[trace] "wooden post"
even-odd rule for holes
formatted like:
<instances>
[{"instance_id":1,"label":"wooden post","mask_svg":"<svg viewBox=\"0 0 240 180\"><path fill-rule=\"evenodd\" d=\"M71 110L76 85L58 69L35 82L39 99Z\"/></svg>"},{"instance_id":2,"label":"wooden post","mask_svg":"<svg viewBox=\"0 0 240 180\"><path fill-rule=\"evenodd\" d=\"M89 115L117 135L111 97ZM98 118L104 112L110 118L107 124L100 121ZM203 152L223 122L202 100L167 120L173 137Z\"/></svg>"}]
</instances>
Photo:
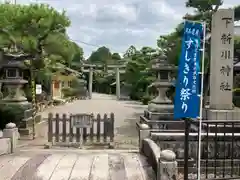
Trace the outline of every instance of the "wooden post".
<instances>
[{"instance_id":1,"label":"wooden post","mask_svg":"<svg viewBox=\"0 0 240 180\"><path fill-rule=\"evenodd\" d=\"M100 142L100 132L101 134L100 129L101 125L100 127L101 117L99 113L97 116L97 142Z\"/></svg>"},{"instance_id":2,"label":"wooden post","mask_svg":"<svg viewBox=\"0 0 240 180\"><path fill-rule=\"evenodd\" d=\"M74 137L72 123L71 118L72 114L70 117L69 124L69 142L73 142L73 137Z\"/></svg>"},{"instance_id":3,"label":"wooden post","mask_svg":"<svg viewBox=\"0 0 240 180\"><path fill-rule=\"evenodd\" d=\"M53 127L52 129L53 125L53 121L52 123L53 119L53 115L54 114L50 113L48 115L48 142L52 142L50 143L54 142L52 141L53 135Z\"/></svg>"},{"instance_id":4,"label":"wooden post","mask_svg":"<svg viewBox=\"0 0 240 180\"><path fill-rule=\"evenodd\" d=\"M80 142L80 136L81 136L80 132L80 128L76 128L76 142Z\"/></svg>"},{"instance_id":5,"label":"wooden post","mask_svg":"<svg viewBox=\"0 0 240 180\"><path fill-rule=\"evenodd\" d=\"M55 125L55 141L58 142L59 142L59 118L60 120L59 115L57 112L56 116Z\"/></svg>"},{"instance_id":6,"label":"wooden post","mask_svg":"<svg viewBox=\"0 0 240 180\"><path fill-rule=\"evenodd\" d=\"M83 133L82 131L83 135L82 133L83 139L83 143L86 143L87 139L87 128L83 128Z\"/></svg>"},{"instance_id":7,"label":"wooden post","mask_svg":"<svg viewBox=\"0 0 240 180\"><path fill-rule=\"evenodd\" d=\"M91 128L90 129L90 138L91 142L93 142L94 132L94 122L95 122L93 119L93 123ZM94 119L94 117L92 118Z\"/></svg>"},{"instance_id":8,"label":"wooden post","mask_svg":"<svg viewBox=\"0 0 240 180\"><path fill-rule=\"evenodd\" d=\"M103 132L103 137L105 143L107 140L107 138L108 128L109 130L108 126L109 122L108 119L107 114L104 114L103 122L104 124L103 129L104 127Z\"/></svg>"},{"instance_id":9,"label":"wooden post","mask_svg":"<svg viewBox=\"0 0 240 180\"><path fill-rule=\"evenodd\" d=\"M114 124L115 118L114 117L114 113L111 113L110 115L110 119L111 125L110 127L111 131L110 140L112 143L114 140Z\"/></svg>"},{"instance_id":10,"label":"wooden post","mask_svg":"<svg viewBox=\"0 0 240 180\"><path fill-rule=\"evenodd\" d=\"M62 142L66 142L66 134L67 136L66 131L66 127L67 115L65 114L63 114L62 119Z\"/></svg>"}]
</instances>

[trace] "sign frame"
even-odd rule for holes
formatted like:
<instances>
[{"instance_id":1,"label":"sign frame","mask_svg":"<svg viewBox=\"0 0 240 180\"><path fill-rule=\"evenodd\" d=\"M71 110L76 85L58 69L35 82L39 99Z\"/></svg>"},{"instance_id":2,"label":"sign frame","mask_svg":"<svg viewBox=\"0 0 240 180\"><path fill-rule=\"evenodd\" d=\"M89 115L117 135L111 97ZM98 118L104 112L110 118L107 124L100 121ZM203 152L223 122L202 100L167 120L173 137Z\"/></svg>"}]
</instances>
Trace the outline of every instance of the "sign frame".
<instances>
[{"instance_id":1,"label":"sign frame","mask_svg":"<svg viewBox=\"0 0 240 180\"><path fill-rule=\"evenodd\" d=\"M40 84L35 84L36 87L35 88L36 93L35 91L36 95L38 95L42 94L42 85Z\"/></svg>"},{"instance_id":2,"label":"sign frame","mask_svg":"<svg viewBox=\"0 0 240 180\"><path fill-rule=\"evenodd\" d=\"M78 114L74 114L73 116L73 114L70 116L71 126L77 128L91 128L93 124L94 119L93 114L79 113Z\"/></svg>"}]
</instances>

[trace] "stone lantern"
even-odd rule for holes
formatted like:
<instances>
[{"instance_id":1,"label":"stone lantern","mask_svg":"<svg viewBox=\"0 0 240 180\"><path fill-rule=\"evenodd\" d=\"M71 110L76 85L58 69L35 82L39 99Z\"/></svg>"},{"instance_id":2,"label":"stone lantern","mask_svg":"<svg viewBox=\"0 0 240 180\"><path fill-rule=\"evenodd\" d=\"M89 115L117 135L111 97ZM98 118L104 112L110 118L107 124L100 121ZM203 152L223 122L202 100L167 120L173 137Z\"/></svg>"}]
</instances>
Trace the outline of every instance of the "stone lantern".
<instances>
[{"instance_id":1,"label":"stone lantern","mask_svg":"<svg viewBox=\"0 0 240 180\"><path fill-rule=\"evenodd\" d=\"M173 118L173 112L174 106L172 100L167 97L167 91L173 84L173 80L172 75L177 69L177 67L168 63L164 54L160 55L162 56L156 58L151 61L152 65L151 69L156 72L156 77L157 75L156 81L151 84L150 87L154 87L158 90L158 94L157 97L152 100L148 105L148 109L144 111L144 117L148 120L172 120ZM152 124L152 127L159 128L157 124Z\"/></svg>"},{"instance_id":2,"label":"stone lantern","mask_svg":"<svg viewBox=\"0 0 240 180\"><path fill-rule=\"evenodd\" d=\"M2 98L0 102L2 106L2 107L7 109L10 107L15 109L16 107L17 112L16 116L19 121L14 123L18 124L20 134L30 134L30 130L32 122L32 114L30 109L32 108L32 103L28 102L24 92L22 89L23 85L28 83L28 81L24 79L23 78L23 71L28 68L24 65L24 60L32 59L34 57L31 55L27 55L22 53L18 50L16 49L14 50L10 49L10 51L3 51L5 50L0 51L0 67L2 72L2 77L0 81L0 85L1 84L5 87L6 87L7 92L5 92L3 99ZM27 110L31 113L26 113L27 111L25 110Z\"/></svg>"},{"instance_id":3,"label":"stone lantern","mask_svg":"<svg viewBox=\"0 0 240 180\"><path fill-rule=\"evenodd\" d=\"M167 63L165 54L152 61L152 70L154 70L156 72L157 76L157 78L155 82L150 85L158 89L158 94L156 98L152 100L148 106L148 110L152 112L172 112L173 110L173 105L172 100L171 100L167 97L166 92L172 85L172 80L171 75L176 69L177 68L173 65Z\"/></svg>"},{"instance_id":4,"label":"stone lantern","mask_svg":"<svg viewBox=\"0 0 240 180\"><path fill-rule=\"evenodd\" d=\"M79 86L80 97L78 98L82 99L86 99L87 97L87 87L86 86L87 82L83 79L78 79L78 85L79 83L78 87Z\"/></svg>"},{"instance_id":5,"label":"stone lantern","mask_svg":"<svg viewBox=\"0 0 240 180\"><path fill-rule=\"evenodd\" d=\"M6 96L2 99L2 103L10 103L26 105L29 104L25 95L21 88L22 88L23 85L28 83L28 81L23 79L23 72L26 68L23 61L29 58L29 55L20 54L4 53L2 54L1 69L2 67L4 73L3 77L0 81L1 84L5 84L3 85L6 86L7 90L7 96Z\"/></svg>"}]
</instances>

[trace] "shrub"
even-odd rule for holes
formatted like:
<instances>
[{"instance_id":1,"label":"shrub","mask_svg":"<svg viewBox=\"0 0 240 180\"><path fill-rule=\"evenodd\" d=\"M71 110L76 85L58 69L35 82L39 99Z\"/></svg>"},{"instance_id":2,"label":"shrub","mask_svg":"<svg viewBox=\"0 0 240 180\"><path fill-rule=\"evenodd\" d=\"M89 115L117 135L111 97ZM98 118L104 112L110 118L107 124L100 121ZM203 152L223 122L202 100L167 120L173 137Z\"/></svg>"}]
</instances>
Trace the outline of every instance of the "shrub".
<instances>
[{"instance_id":1,"label":"shrub","mask_svg":"<svg viewBox=\"0 0 240 180\"><path fill-rule=\"evenodd\" d=\"M131 92L130 95L129 95L131 100L137 100L135 101L141 100L145 93L146 92Z\"/></svg>"},{"instance_id":2,"label":"shrub","mask_svg":"<svg viewBox=\"0 0 240 180\"><path fill-rule=\"evenodd\" d=\"M233 90L233 103L236 107L240 107L240 88L237 88Z\"/></svg>"},{"instance_id":3,"label":"shrub","mask_svg":"<svg viewBox=\"0 0 240 180\"><path fill-rule=\"evenodd\" d=\"M75 93L73 88L64 88L62 89L62 93L63 93L65 98L71 97L75 96Z\"/></svg>"},{"instance_id":4,"label":"shrub","mask_svg":"<svg viewBox=\"0 0 240 180\"><path fill-rule=\"evenodd\" d=\"M142 97L141 102L145 105L147 105L152 98L150 97L152 96L146 95Z\"/></svg>"},{"instance_id":5,"label":"shrub","mask_svg":"<svg viewBox=\"0 0 240 180\"><path fill-rule=\"evenodd\" d=\"M72 80L71 87L63 88L62 91L63 95L64 93L64 98L71 98L69 97L73 98L75 97L77 98L83 96L87 95L86 94L86 92L85 81L81 79L76 78Z\"/></svg>"},{"instance_id":6,"label":"shrub","mask_svg":"<svg viewBox=\"0 0 240 180\"><path fill-rule=\"evenodd\" d=\"M62 91L64 95L64 98L66 98L73 97L71 98L76 97L80 97L82 93L82 88L64 88Z\"/></svg>"},{"instance_id":7,"label":"shrub","mask_svg":"<svg viewBox=\"0 0 240 180\"><path fill-rule=\"evenodd\" d=\"M27 108L26 106L22 106L18 104L14 105L15 104L4 105L6 104L1 104L0 107L0 129L4 129L6 124L10 122L12 122L19 126L24 117L24 112Z\"/></svg>"},{"instance_id":8,"label":"shrub","mask_svg":"<svg viewBox=\"0 0 240 180\"><path fill-rule=\"evenodd\" d=\"M58 99L54 98L53 100L53 104L54 106L63 104L65 101L61 99Z\"/></svg>"}]
</instances>

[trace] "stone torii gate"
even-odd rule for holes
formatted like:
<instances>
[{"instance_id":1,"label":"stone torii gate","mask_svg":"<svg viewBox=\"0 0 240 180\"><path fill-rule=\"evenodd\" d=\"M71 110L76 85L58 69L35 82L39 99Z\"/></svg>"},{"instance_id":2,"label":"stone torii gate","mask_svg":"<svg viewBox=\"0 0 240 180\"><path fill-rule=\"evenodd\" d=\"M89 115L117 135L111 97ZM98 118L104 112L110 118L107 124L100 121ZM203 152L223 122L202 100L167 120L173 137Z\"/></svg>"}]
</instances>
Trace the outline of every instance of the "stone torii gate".
<instances>
[{"instance_id":1,"label":"stone torii gate","mask_svg":"<svg viewBox=\"0 0 240 180\"><path fill-rule=\"evenodd\" d=\"M88 64L83 64L82 67L82 72L88 72L89 74L89 82L88 86L89 96L90 100L92 97L92 90L93 76L93 72L100 72L104 71L99 69L105 68L104 67L104 65ZM118 100L120 100L120 75L121 73L125 73L125 69L126 65L107 65L107 71L108 73L112 73L115 72L116 74L116 95Z\"/></svg>"}]
</instances>

